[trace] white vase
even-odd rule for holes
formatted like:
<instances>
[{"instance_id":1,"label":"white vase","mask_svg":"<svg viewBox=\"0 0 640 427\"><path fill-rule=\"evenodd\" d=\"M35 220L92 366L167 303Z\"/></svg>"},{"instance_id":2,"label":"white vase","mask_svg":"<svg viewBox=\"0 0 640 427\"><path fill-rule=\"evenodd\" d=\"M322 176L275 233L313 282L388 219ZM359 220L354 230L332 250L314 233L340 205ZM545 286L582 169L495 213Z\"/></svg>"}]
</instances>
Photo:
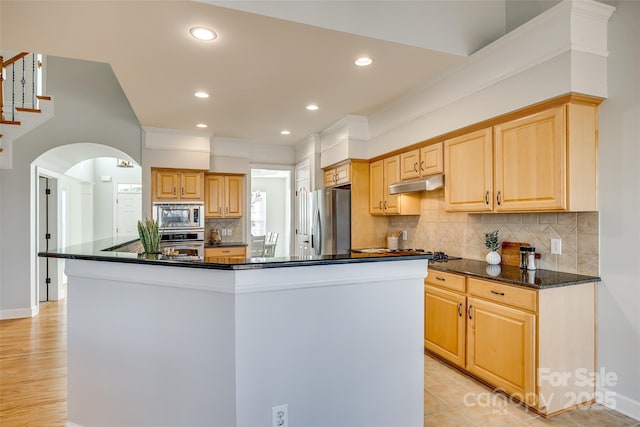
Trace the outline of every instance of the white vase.
<instances>
[{"instance_id":1,"label":"white vase","mask_svg":"<svg viewBox=\"0 0 640 427\"><path fill-rule=\"evenodd\" d=\"M493 265L500 264L501 260L501 258L500 254L495 251L490 251L486 256L486 262L491 265Z\"/></svg>"}]
</instances>

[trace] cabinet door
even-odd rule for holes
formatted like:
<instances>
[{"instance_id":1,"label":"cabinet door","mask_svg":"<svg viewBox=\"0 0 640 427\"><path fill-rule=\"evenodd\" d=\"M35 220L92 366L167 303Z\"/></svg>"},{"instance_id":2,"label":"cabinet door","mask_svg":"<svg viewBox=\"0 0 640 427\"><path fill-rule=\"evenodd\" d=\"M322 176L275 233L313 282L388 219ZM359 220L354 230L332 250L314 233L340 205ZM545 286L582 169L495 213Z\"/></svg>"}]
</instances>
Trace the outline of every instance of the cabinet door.
<instances>
[{"instance_id":1,"label":"cabinet door","mask_svg":"<svg viewBox=\"0 0 640 427\"><path fill-rule=\"evenodd\" d=\"M557 107L534 115L495 126L495 173L496 211L527 210L557 210L566 208L566 152L565 107Z\"/></svg>"},{"instance_id":2,"label":"cabinet door","mask_svg":"<svg viewBox=\"0 0 640 427\"><path fill-rule=\"evenodd\" d=\"M180 172L180 199L191 200L203 200L203 184L204 172L186 172L182 171L184 172Z\"/></svg>"},{"instance_id":3,"label":"cabinet door","mask_svg":"<svg viewBox=\"0 0 640 427\"><path fill-rule=\"evenodd\" d=\"M408 152L402 153L400 155L400 174L401 180L408 180L420 177L420 149L416 149Z\"/></svg>"},{"instance_id":4,"label":"cabinet door","mask_svg":"<svg viewBox=\"0 0 640 427\"><path fill-rule=\"evenodd\" d=\"M467 370L471 373L502 389L511 394L515 394L526 402L535 406L536 402L535 389L535 356L536 352L535 343L535 315L524 311L478 299L469 296L467 314Z\"/></svg>"},{"instance_id":5,"label":"cabinet door","mask_svg":"<svg viewBox=\"0 0 640 427\"><path fill-rule=\"evenodd\" d=\"M450 211L493 211L493 171L492 167L493 163L492 130L488 128L445 141L444 147L445 195L446 209Z\"/></svg>"},{"instance_id":6,"label":"cabinet door","mask_svg":"<svg viewBox=\"0 0 640 427\"><path fill-rule=\"evenodd\" d=\"M398 155L384 159L383 200L383 207L385 214L395 214L399 213L399 195L391 195L389 192L389 185L400 182L400 156Z\"/></svg>"},{"instance_id":7,"label":"cabinet door","mask_svg":"<svg viewBox=\"0 0 640 427\"><path fill-rule=\"evenodd\" d=\"M336 174L336 170L337 169L334 168L327 170L324 173L324 186L327 187L331 187L335 185L337 179Z\"/></svg>"},{"instance_id":8,"label":"cabinet door","mask_svg":"<svg viewBox=\"0 0 640 427\"><path fill-rule=\"evenodd\" d=\"M243 214L243 193L244 180L242 176L225 176L225 192L224 215L227 217L241 217Z\"/></svg>"},{"instance_id":9,"label":"cabinet door","mask_svg":"<svg viewBox=\"0 0 640 427\"><path fill-rule=\"evenodd\" d=\"M220 175L207 175L205 179L205 217L221 217L225 214L223 208L224 202L224 177Z\"/></svg>"},{"instance_id":10,"label":"cabinet door","mask_svg":"<svg viewBox=\"0 0 640 427\"><path fill-rule=\"evenodd\" d=\"M369 176L370 180L370 185L369 210L370 214L377 214L379 215L384 213L384 194L383 190L384 186L384 160L380 160L370 164L370 172Z\"/></svg>"},{"instance_id":11,"label":"cabinet door","mask_svg":"<svg viewBox=\"0 0 640 427\"><path fill-rule=\"evenodd\" d=\"M178 198L179 177L177 172L159 170L154 172L155 174L155 185L154 200L177 200Z\"/></svg>"},{"instance_id":12,"label":"cabinet door","mask_svg":"<svg viewBox=\"0 0 640 427\"><path fill-rule=\"evenodd\" d=\"M444 145L441 141L440 143L434 144L424 147L420 151L420 166L421 176L428 176L443 173L444 169L443 148Z\"/></svg>"},{"instance_id":13,"label":"cabinet door","mask_svg":"<svg viewBox=\"0 0 640 427\"><path fill-rule=\"evenodd\" d=\"M351 165L349 163L338 166L335 170L336 176L336 184L339 185L345 184L349 183L351 179L351 175L350 173L351 169Z\"/></svg>"},{"instance_id":14,"label":"cabinet door","mask_svg":"<svg viewBox=\"0 0 640 427\"><path fill-rule=\"evenodd\" d=\"M429 286L425 286L425 300L424 305L425 309L424 342L425 348L461 367L465 368L465 330L466 296Z\"/></svg>"}]
</instances>

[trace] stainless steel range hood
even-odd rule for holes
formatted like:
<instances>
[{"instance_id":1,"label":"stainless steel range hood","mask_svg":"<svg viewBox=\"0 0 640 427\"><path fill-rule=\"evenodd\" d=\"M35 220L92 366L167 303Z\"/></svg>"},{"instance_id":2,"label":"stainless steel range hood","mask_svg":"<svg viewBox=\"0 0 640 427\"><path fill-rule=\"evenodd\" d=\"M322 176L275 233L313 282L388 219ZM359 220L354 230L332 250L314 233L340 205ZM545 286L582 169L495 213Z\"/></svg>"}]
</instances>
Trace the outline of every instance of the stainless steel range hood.
<instances>
[{"instance_id":1,"label":"stainless steel range hood","mask_svg":"<svg viewBox=\"0 0 640 427\"><path fill-rule=\"evenodd\" d=\"M442 188L444 184L444 174L439 174L417 180L397 183L389 186L389 194L398 194L414 192L429 191Z\"/></svg>"}]
</instances>

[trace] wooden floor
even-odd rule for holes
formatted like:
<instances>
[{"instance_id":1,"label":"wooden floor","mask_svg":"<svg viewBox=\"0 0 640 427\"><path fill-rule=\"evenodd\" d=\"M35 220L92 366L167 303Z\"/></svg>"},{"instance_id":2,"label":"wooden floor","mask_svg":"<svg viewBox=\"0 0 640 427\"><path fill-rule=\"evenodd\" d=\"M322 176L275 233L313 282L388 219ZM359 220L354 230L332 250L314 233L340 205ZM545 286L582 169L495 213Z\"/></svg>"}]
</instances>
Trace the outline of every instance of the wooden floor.
<instances>
[{"instance_id":1,"label":"wooden floor","mask_svg":"<svg viewBox=\"0 0 640 427\"><path fill-rule=\"evenodd\" d=\"M66 299L59 302L47 303L41 307L40 314L32 318L6 320L0 321L0 427L24 426L64 426L67 418L67 386L66 379L67 371L66 348L67 338L66 315Z\"/></svg>"},{"instance_id":2,"label":"wooden floor","mask_svg":"<svg viewBox=\"0 0 640 427\"><path fill-rule=\"evenodd\" d=\"M33 318L0 321L0 427L29 426L64 426L67 417L66 402L66 376L67 372L66 357L67 328L66 311L66 300L49 303L41 307L40 314ZM491 390L433 358L425 356L425 407L424 426L518 427L523 426L640 426L638 421L598 405L562 414L546 420L504 399L502 395L493 396Z\"/></svg>"}]
</instances>

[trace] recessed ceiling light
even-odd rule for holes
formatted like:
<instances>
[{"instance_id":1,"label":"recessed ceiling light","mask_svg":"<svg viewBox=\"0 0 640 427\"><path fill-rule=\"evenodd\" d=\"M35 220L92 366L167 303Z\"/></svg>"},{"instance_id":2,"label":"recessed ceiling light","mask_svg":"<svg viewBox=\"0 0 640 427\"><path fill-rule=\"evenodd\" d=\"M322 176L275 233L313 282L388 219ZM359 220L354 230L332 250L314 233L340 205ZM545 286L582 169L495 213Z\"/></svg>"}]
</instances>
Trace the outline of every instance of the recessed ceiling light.
<instances>
[{"instance_id":1,"label":"recessed ceiling light","mask_svg":"<svg viewBox=\"0 0 640 427\"><path fill-rule=\"evenodd\" d=\"M306 109L312 111L318 110L320 108L316 105L314 104L310 104L306 106Z\"/></svg>"},{"instance_id":2,"label":"recessed ceiling light","mask_svg":"<svg viewBox=\"0 0 640 427\"><path fill-rule=\"evenodd\" d=\"M205 41L209 41L213 40L217 38L217 34L211 29L204 27L192 27L189 31L191 35L195 38L199 40Z\"/></svg>"},{"instance_id":3,"label":"recessed ceiling light","mask_svg":"<svg viewBox=\"0 0 640 427\"><path fill-rule=\"evenodd\" d=\"M361 57L355 60L355 65L362 67L368 66L372 64L373 61L374 60L368 57Z\"/></svg>"},{"instance_id":4,"label":"recessed ceiling light","mask_svg":"<svg viewBox=\"0 0 640 427\"><path fill-rule=\"evenodd\" d=\"M289 135L292 133L288 130L282 130L280 133L283 135Z\"/></svg>"},{"instance_id":5,"label":"recessed ceiling light","mask_svg":"<svg viewBox=\"0 0 640 427\"><path fill-rule=\"evenodd\" d=\"M199 98L208 98L210 97L209 93L201 91L194 93L194 97L195 96Z\"/></svg>"},{"instance_id":6,"label":"recessed ceiling light","mask_svg":"<svg viewBox=\"0 0 640 427\"><path fill-rule=\"evenodd\" d=\"M208 127L207 124L202 123L198 123L196 126L196 127L201 128L206 128Z\"/></svg>"}]
</instances>

